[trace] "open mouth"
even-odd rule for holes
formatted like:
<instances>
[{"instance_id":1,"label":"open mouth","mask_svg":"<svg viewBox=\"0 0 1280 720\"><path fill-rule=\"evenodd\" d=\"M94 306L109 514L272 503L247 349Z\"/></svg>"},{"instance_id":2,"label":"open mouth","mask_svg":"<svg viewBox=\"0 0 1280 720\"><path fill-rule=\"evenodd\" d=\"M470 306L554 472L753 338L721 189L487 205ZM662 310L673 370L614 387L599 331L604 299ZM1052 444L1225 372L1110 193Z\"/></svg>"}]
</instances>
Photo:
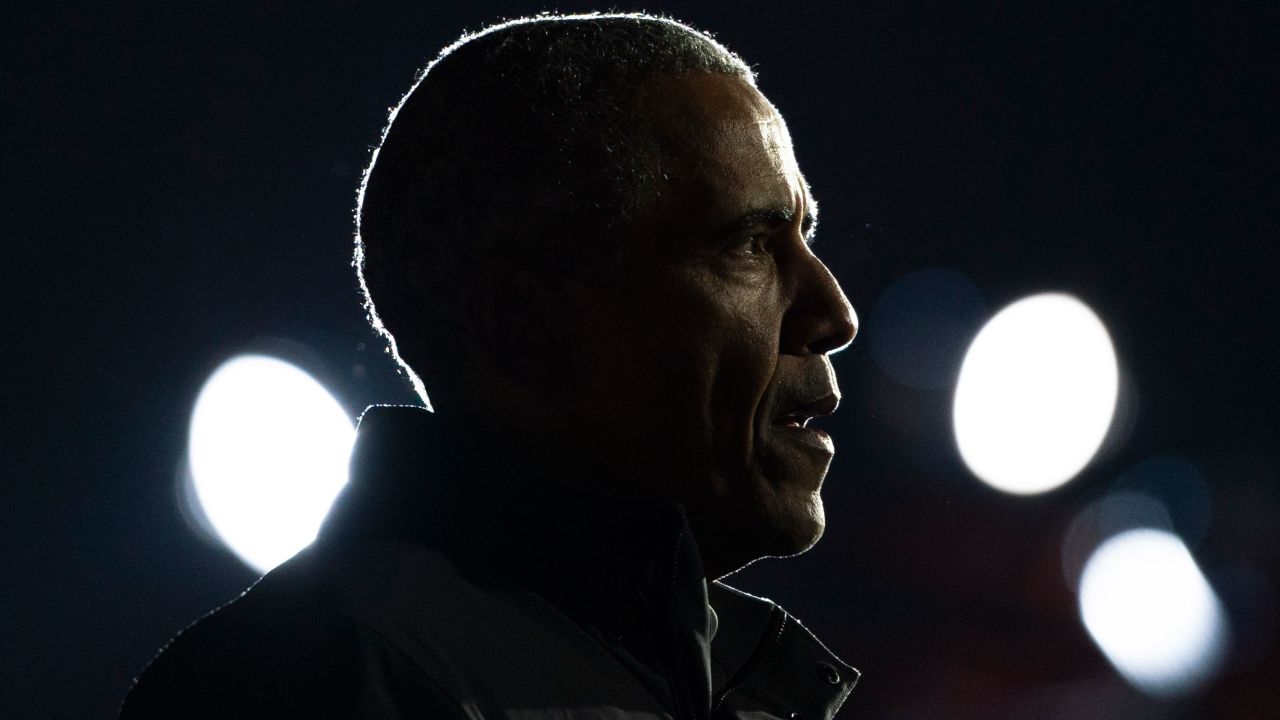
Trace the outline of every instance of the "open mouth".
<instances>
[{"instance_id":1,"label":"open mouth","mask_svg":"<svg viewBox=\"0 0 1280 720\"><path fill-rule=\"evenodd\" d=\"M804 416L783 416L774 421L774 424L786 427L801 428L806 428L812 417Z\"/></svg>"},{"instance_id":2,"label":"open mouth","mask_svg":"<svg viewBox=\"0 0 1280 720\"><path fill-rule=\"evenodd\" d=\"M796 428L808 428L810 421L815 418L831 415L839 404L839 397L833 393L813 400L788 403L790 407L784 405L783 412L774 419L773 424L777 426Z\"/></svg>"}]
</instances>

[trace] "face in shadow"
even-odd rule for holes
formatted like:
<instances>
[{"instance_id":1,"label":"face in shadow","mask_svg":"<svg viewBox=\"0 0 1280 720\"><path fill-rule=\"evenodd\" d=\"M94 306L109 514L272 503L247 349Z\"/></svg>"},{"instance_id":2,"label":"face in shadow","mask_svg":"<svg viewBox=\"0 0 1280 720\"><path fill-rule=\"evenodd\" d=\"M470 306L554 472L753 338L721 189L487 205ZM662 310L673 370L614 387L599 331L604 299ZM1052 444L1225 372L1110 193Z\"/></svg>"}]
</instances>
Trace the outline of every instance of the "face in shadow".
<instances>
[{"instance_id":1,"label":"face in shadow","mask_svg":"<svg viewBox=\"0 0 1280 720\"><path fill-rule=\"evenodd\" d=\"M685 503L710 577L719 577L761 556L794 554L810 547L822 534L825 521L820 490L835 450L825 432L805 426L809 418L833 412L840 395L828 356L853 341L857 317L836 280L809 246L818 210L795 160L787 127L775 108L748 82L728 76L699 74L661 78L647 85L638 102L660 143L664 181L660 194L621 235L621 258L616 267L584 282L568 305L574 318L569 394L574 442L603 461L599 472L629 491Z\"/></svg>"}]
</instances>

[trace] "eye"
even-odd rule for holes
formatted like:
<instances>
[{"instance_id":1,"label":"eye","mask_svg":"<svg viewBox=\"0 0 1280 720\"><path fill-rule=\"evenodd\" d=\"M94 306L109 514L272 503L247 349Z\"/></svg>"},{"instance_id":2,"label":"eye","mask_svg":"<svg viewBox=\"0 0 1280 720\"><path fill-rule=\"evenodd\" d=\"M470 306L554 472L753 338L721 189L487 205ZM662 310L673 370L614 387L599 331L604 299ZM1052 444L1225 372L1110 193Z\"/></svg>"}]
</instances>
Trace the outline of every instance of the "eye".
<instances>
[{"instance_id":1,"label":"eye","mask_svg":"<svg viewBox=\"0 0 1280 720\"><path fill-rule=\"evenodd\" d=\"M727 249L730 253L753 256L766 254L768 247L768 243L770 236L768 232L760 231L748 233L733 242Z\"/></svg>"}]
</instances>

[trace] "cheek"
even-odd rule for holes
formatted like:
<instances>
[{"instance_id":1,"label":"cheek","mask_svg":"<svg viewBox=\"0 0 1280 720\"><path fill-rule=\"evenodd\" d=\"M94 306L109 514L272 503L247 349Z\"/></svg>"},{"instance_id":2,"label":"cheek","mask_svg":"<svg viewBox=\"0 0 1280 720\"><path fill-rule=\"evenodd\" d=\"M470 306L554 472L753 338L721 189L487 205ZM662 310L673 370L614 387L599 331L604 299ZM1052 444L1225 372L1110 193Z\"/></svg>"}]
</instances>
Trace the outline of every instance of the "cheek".
<instances>
[{"instance_id":1,"label":"cheek","mask_svg":"<svg viewBox=\"0 0 1280 720\"><path fill-rule=\"evenodd\" d=\"M611 424L637 463L662 462L664 472L699 484L726 485L739 483L753 456L756 411L776 371L780 322L774 302L762 292L731 288L703 277L678 275L658 284L650 275L643 298L639 293L619 294L626 301L592 312L594 327L583 328L581 400L590 406L587 421Z\"/></svg>"},{"instance_id":2,"label":"cheek","mask_svg":"<svg viewBox=\"0 0 1280 720\"><path fill-rule=\"evenodd\" d=\"M710 397L711 405L722 419L735 419L740 423L750 423L776 370L778 356L776 334L760 316L744 315L725 319L722 341L717 348L718 352L712 391Z\"/></svg>"},{"instance_id":3,"label":"cheek","mask_svg":"<svg viewBox=\"0 0 1280 720\"><path fill-rule=\"evenodd\" d=\"M666 336L670 345L680 347L679 353L700 370L698 379L709 418L722 423L725 411L731 416L755 406L776 365L780 321L768 294L752 285L735 286L713 278L695 276L670 294L667 310L670 319Z\"/></svg>"},{"instance_id":4,"label":"cheek","mask_svg":"<svg viewBox=\"0 0 1280 720\"><path fill-rule=\"evenodd\" d=\"M750 471L756 452L760 405L776 373L778 360L780 318L767 298L737 297L738 302L720 305L722 312L716 317L716 327L708 332L717 337L715 363L708 390L706 411L711 423L711 441L714 447L718 472L726 483L734 484Z\"/></svg>"},{"instance_id":5,"label":"cheek","mask_svg":"<svg viewBox=\"0 0 1280 720\"><path fill-rule=\"evenodd\" d=\"M703 313L683 311L691 306L690 298L661 287L659 293L650 288L646 300L636 293L619 293L622 302L601 305L588 313L589 322L580 328L581 344L575 358L576 400L586 408L587 421L615 425L635 443L670 455L681 441L702 435L705 416L703 405L718 362L716 349L721 333L712 325L699 322Z\"/></svg>"}]
</instances>

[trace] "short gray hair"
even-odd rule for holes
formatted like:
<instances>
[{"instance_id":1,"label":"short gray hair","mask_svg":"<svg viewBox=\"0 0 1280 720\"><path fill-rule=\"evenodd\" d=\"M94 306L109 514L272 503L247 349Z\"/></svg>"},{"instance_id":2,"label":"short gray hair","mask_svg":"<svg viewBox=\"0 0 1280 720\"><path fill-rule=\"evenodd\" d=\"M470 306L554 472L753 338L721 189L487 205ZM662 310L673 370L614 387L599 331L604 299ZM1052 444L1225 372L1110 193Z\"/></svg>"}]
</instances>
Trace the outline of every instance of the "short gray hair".
<instances>
[{"instance_id":1,"label":"short gray hair","mask_svg":"<svg viewBox=\"0 0 1280 720\"><path fill-rule=\"evenodd\" d=\"M643 14L542 15L508 21L459 38L418 74L415 83L394 109L357 193L355 266L370 321L425 401L426 392L415 370L446 380L458 371L459 338L467 332L458 301L480 267L500 258L557 270L604 250L636 211L660 192L663 176L657 142L633 101L644 82L658 76L708 72L739 77L754 85L754 72L737 56L706 34L671 19Z\"/></svg>"}]
</instances>

